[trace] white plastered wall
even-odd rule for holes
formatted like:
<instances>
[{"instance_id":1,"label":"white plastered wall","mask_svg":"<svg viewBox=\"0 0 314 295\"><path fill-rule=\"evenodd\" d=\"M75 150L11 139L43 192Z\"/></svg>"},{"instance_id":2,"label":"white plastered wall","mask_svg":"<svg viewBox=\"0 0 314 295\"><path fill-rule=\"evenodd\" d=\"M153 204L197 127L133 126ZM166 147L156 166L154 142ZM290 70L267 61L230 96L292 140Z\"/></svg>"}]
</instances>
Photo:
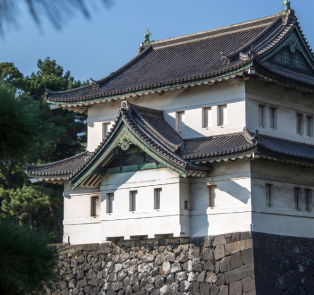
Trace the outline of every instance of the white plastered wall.
<instances>
[{"instance_id":1,"label":"white plastered wall","mask_svg":"<svg viewBox=\"0 0 314 295\"><path fill-rule=\"evenodd\" d=\"M71 244L96 243L100 243L100 193L99 189L82 188L78 188L73 191L69 183L65 183L64 188L64 201L63 238L63 242L67 243L69 238ZM97 207L97 217L91 216L91 198L99 196Z\"/></svg>"},{"instance_id":2,"label":"white plastered wall","mask_svg":"<svg viewBox=\"0 0 314 295\"><path fill-rule=\"evenodd\" d=\"M253 231L299 237L314 237L314 211L305 211L305 189L314 189L314 173L313 168L302 166L264 160L256 160L252 162L252 199ZM272 184L273 207L269 208L266 204L266 184ZM301 188L300 210L295 209L294 190L295 186ZM312 200L312 208L313 206L313 198Z\"/></svg>"},{"instance_id":3,"label":"white plastered wall","mask_svg":"<svg viewBox=\"0 0 314 295\"><path fill-rule=\"evenodd\" d=\"M254 80L250 80L246 82L246 98L247 128L252 132L259 131L259 133L270 136L314 145L314 137L307 137L305 122L306 116L314 116L314 101L311 96L303 96L300 91L290 90L284 90L284 87L273 84L265 84L265 82ZM277 109L277 129L270 128L270 107ZM297 134L296 119L297 112L303 114L303 135ZM259 126L259 105L264 105L265 107L266 127Z\"/></svg>"},{"instance_id":4,"label":"white plastered wall","mask_svg":"<svg viewBox=\"0 0 314 295\"><path fill-rule=\"evenodd\" d=\"M191 178L191 237L201 237L211 235L215 235L238 232L250 231L252 222L251 213L251 191L250 168L250 161L246 160L237 160L230 162L213 163L213 170L210 177L204 178ZM217 186L215 196L214 207L208 207L207 196L207 190L209 185Z\"/></svg>"},{"instance_id":5,"label":"white plastered wall","mask_svg":"<svg viewBox=\"0 0 314 295\"><path fill-rule=\"evenodd\" d=\"M193 87L188 90L184 89L168 91L161 95L157 93L140 96L139 98L129 98L128 102L141 106L163 110L165 118L172 127L176 130L176 112L185 111L185 129L180 135L184 138L194 138L215 135L242 132L245 125L245 83L234 79L226 81L220 82L213 86L205 85L198 86ZM121 104L121 99L114 102L108 102L96 104L88 109L88 150L93 152L102 140L102 122L113 122L117 116L119 108ZM218 126L218 105L227 105L227 126ZM208 129L203 128L203 108L211 107L212 118L211 125Z\"/></svg>"},{"instance_id":6,"label":"white plastered wall","mask_svg":"<svg viewBox=\"0 0 314 295\"><path fill-rule=\"evenodd\" d=\"M182 191L182 198L188 198L186 191L189 191L189 181L179 176L178 174L167 168L160 169L156 169L132 172L103 176L101 188L101 240L104 241L113 238L118 238L122 237L127 240L133 237L146 236L149 238L153 238L158 235L189 236L189 229L188 210L180 210L180 204L183 201L179 199ZM162 192L161 207L158 211L154 209L154 189L161 188ZM135 212L130 211L130 191L137 191L136 208ZM114 193L113 213L108 213L108 193ZM182 229L182 220L185 228Z\"/></svg>"}]
</instances>

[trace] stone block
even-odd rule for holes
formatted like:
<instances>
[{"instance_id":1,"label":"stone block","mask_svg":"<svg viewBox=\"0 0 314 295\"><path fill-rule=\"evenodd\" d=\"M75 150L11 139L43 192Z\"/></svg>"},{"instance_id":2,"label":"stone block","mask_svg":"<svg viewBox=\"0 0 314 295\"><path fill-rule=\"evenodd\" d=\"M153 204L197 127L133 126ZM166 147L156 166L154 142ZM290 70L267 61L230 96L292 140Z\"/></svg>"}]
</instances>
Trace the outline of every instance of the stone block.
<instances>
[{"instance_id":1,"label":"stone block","mask_svg":"<svg viewBox=\"0 0 314 295\"><path fill-rule=\"evenodd\" d=\"M242 266L243 264L241 254L242 253L238 252L233 254L232 253L230 261L231 263L231 270Z\"/></svg>"},{"instance_id":2,"label":"stone block","mask_svg":"<svg viewBox=\"0 0 314 295\"><path fill-rule=\"evenodd\" d=\"M240 241L240 233L238 232L236 233L232 233L231 242L235 242Z\"/></svg>"},{"instance_id":3,"label":"stone block","mask_svg":"<svg viewBox=\"0 0 314 295\"><path fill-rule=\"evenodd\" d=\"M241 232L241 240L245 240L252 239L252 232Z\"/></svg>"},{"instance_id":4,"label":"stone block","mask_svg":"<svg viewBox=\"0 0 314 295\"><path fill-rule=\"evenodd\" d=\"M200 252L200 248L198 247L193 248L189 249L188 255L188 259L193 259L201 257L199 256Z\"/></svg>"},{"instance_id":5,"label":"stone block","mask_svg":"<svg viewBox=\"0 0 314 295\"><path fill-rule=\"evenodd\" d=\"M245 250L253 247L253 244L251 238L250 240L246 240L230 243L225 245L225 253L227 256L237 252Z\"/></svg>"},{"instance_id":6,"label":"stone block","mask_svg":"<svg viewBox=\"0 0 314 295\"><path fill-rule=\"evenodd\" d=\"M214 260L214 256L213 252L211 248L203 248L202 250L202 254L201 256L203 260Z\"/></svg>"},{"instance_id":7,"label":"stone block","mask_svg":"<svg viewBox=\"0 0 314 295\"><path fill-rule=\"evenodd\" d=\"M171 269L170 263L169 261L165 261L160 268L159 273L161 274L165 274L165 275L170 273Z\"/></svg>"},{"instance_id":8,"label":"stone block","mask_svg":"<svg viewBox=\"0 0 314 295\"><path fill-rule=\"evenodd\" d=\"M78 287L80 287L81 288L87 285L87 280L85 279L78 281L78 285L77 283Z\"/></svg>"},{"instance_id":9,"label":"stone block","mask_svg":"<svg viewBox=\"0 0 314 295\"><path fill-rule=\"evenodd\" d=\"M71 279L73 280L69 281L69 288L76 288L77 282L75 279Z\"/></svg>"},{"instance_id":10,"label":"stone block","mask_svg":"<svg viewBox=\"0 0 314 295\"><path fill-rule=\"evenodd\" d=\"M222 245L225 245L226 243L225 236L223 235L217 235L219 236L215 236L213 244L214 248L216 246Z\"/></svg>"},{"instance_id":11,"label":"stone block","mask_svg":"<svg viewBox=\"0 0 314 295\"><path fill-rule=\"evenodd\" d=\"M171 273L175 273L181 271L182 269L180 263L174 263L171 265L171 269L170 271Z\"/></svg>"},{"instance_id":12,"label":"stone block","mask_svg":"<svg viewBox=\"0 0 314 295\"><path fill-rule=\"evenodd\" d=\"M214 254L215 260L218 260L224 257L225 257L225 245L220 245L216 247L214 251Z\"/></svg>"},{"instance_id":13,"label":"stone block","mask_svg":"<svg viewBox=\"0 0 314 295\"><path fill-rule=\"evenodd\" d=\"M231 262L230 257L227 257L223 258L220 262L220 272L225 272L230 270L231 268Z\"/></svg>"},{"instance_id":14,"label":"stone block","mask_svg":"<svg viewBox=\"0 0 314 295\"><path fill-rule=\"evenodd\" d=\"M202 270L203 269L201 264L198 264L194 265L192 270L195 272L201 272Z\"/></svg>"},{"instance_id":15,"label":"stone block","mask_svg":"<svg viewBox=\"0 0 314 295\"><path fill-rule=\"evenodd\" d=\"M167 276L167 278L166 283L169 284L173 284L174 282L174 274L171 274Z\"/></svg>"},{"instance_id":16,"label":"stone block","mask_svg":"<svg viewBox=\"0 0 314 295\"><path fill-rule=\"evenodd\" d=\"M228 295L228 291L229 289L228 285L223 285L225 286L222 286L218 294L219 295Z\"/></svg>"},{"instance_id":17,"label":"stone block","mask_svg":"<svg viewBox=\"0 0 314 295\"><path fill-rule=\"evenodd\" d=\"M62 291L61 289L61 295L68 295L69 294L67 289L63 289Z\"/></svg>"},{"instance_id":18,"label":"stone block","mask_svg":"<svg viewBox=\"0 0 314 295\"><path fill-rule=\"evenodd\" d=\"M219 291L220 290L218 286L214 285L212 285L210 289L210 295L217 295Z\"/></svg>"},{"instance_id":19,"label":"stone block","mask_svg":"<svg viewBox=\"0 0 314 295\"><path fill-rule=\"evenodd\" d=\"M215 266L215 272L216 274L220 272L220 261L216 261Z\"/></svg>"},{"instance_id":20,"label":"stone block","mask_svg":"<svg viewBox=\"0 0 314 295\"><path fill-rule=\"evenodd\" d=\"M205 278L205 271L203 271L198 275L197 280L197 282L204 282Z\"/></svg>"},{"instance_id":21,"label":"stone block","mask_svg":"<svg viewBox=\"0 0 314 295\"><path fill-rule=\"evenodd\" d=\"M176 275L176 282L179 283L182 281L187 279L187 272L178 272Z\"/></svg>"},{"instance_id":22,"label":"stone block","mask_svg":"<svg viewBox=\"0 0 314 295\"><path fill-rule=\"evenodd\" d=\"M229 295L242 295L242 281L238 281L230 283L229 290Z\"/></svg>"},{"instance_id":23,"label":"stone block","mask_svg":"<svg viewBox=\"0 0 314 295\"><path fill-rule=\"evenodd\" d=\"M181 281L180 284L179 288L180 292L184 293L188 291L190 286L190 283L188 281L184 280L185 281Z\"/></svg>"},{"instance_id":24,"label":"stone block","mask_svg":"<svg viewBox=\"0 0 314 295\"><path fill-rule=\"evenodd\" d=\"M215 283L217 281L217 277L215 273L207 273L206 279L205 282L208 283Z\"/></svg>"},{"instance_id":25,"label":"stone block","mask_svg":"<svg viewBox=\"0 0 314 295\"><path fill-rule=\"evenodd\" d=\"M255 280L254 276L249 276L251 277L248 277L242 280L242 282L243 292L246 293L250 291L255 290Z\"/></svg>"},{"instance_id":26,"label":"stone block","mask_svg":"<svg viewBox=\"0 0 314 295\"><path fill-rule=\"evenodd\" d=\"M174 262L175 260L175 253L169 252L166 256L166 260L170 262Z\"/></svg>"},{"instance_id":27,"label":"stone block","mask_svg":"<svg viewBox=\"0 0 314 295\"><path fill-rule=\"evenodd\" d=\"M159 289L164 285L164 280L163 276L159 275L158 275L155 280L155 287Z\"/></svg>"},{"instance_id":28,"label":"stone block","mask_svg":"<svg viewBox=\"0 0 314 295\"><path fill-rule=\"evenodd\" d=\"M200 283L200 293L205 295L209 294L207 295L211 294L209 293L210 291L210 285L206 283Z\"/></svg>"},{"instance_id":29,"label":"stone block","mask_svg":"<svg viewBox=\"0 0 314 295\"><path fill-rule=\"evenodd\" d=\"M216 284L219 285L224 285L225 283L225 275L223 273L219 273L218 275L217 273L217 279Z\"/></svg>"},{"instance_id":30,"label":"stone block","mask_svg":"<svg viewBox=\"0 0 314 295\"><path fill-rule=\"evenodd\" d=\"M244 265L239 268L232 270L228 271L225 273L226 283L229 284L229 283L241 280L249 276L254 275L254 264L252 263L250 264Z\"/></svg>"},{"instance_id":31,"label":"stone block","mask_svg":"<svg viewBox=\"0 0 314 295\"><path fill-rule=\"evenodd\" d=\"M252 262L253 262L253 248L249 248L251 249L247 249L241 252L241 256L242 258L243 264L248 264Z\"/></svg>"},{"instance_id":32,"label":"stone block","mask_svg":"<svg viewBox=\"0 0 314 295\"><path fill-rule=\"evenodd\" d=\"M215 271L215 266L212 261L209 260L204 264L203 269L206 270Z\"/></svg>"}]
</instances>

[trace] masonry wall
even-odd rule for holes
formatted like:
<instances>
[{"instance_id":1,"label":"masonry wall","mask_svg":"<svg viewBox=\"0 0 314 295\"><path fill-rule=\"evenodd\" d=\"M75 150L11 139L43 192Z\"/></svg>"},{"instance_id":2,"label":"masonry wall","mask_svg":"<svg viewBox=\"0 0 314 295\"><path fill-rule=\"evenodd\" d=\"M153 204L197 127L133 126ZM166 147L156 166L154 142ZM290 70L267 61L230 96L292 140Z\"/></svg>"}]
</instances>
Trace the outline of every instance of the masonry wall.
<instances>
[{"instance_id":1,"label":"masonry wall","mask_svg":"<svg viewBox=\"0 0 314 295\"><path fill-rule=\"evenodd\" d=\"M111 295L118 294L211 294L217 295L240 294L255 294L253 255L253 244L251 233L247 232L193 239L183 238L118 242L117 244L112 243L79 245L71 246L59 245L59 258L58 269L61 279L53 291L47 291L51 295L64 295L107 294Z\"/></svg>"},{"instance_id":2,"label":"masonry wall","mask_svg":"<svg viewBox=\"0 0 314 295\"><path fill-rule=\"evenodd\" d=\"M58 273L60 280L55 286L53 290L48 290L46 295L82 295L93 294L97 295L160 294L171 294L242 295L281 295L285 294L306 295L314 295L314 239L283 236L252 232L244 232L194 239L182 238L129 241L114 243L92 244L68 246L63 244L57 245L59 252Z\"/></svg>"}]
</instances>

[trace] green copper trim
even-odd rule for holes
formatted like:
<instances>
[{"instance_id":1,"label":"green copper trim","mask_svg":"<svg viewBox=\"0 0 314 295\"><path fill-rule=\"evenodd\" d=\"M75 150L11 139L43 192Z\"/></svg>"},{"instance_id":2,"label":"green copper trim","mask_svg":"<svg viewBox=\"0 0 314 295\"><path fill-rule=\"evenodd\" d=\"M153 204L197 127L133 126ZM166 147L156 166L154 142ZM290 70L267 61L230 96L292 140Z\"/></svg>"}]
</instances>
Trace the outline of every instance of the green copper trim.
<instances>
[{"instance_id":1,"label":"green copper trim","mask_svg":"<svg viewBox=\"0 0 314 295\"><path fill-rule=\"evenodd\" d=\"M131 129L122 116L122 119L120 118L118 123L115 128L117 130L111 134L107 141L110 144L105 144L97 153L94 157L96 161L89 167L89 165L85 166L81 172L70 181L73 185L72 189L74 189L78 186L99 166L110 156L113 150L117 147L121 147L121 142L128 142L129 144L133 144L137 146L162 165L174 171L183 177L187 177L188 172L182 167L171 162L165 157L159 153L155 151L139 138L137 134ZM124 126L119 126L124 123Z\"/></svg>"},{"instance_id":2,"label":"green copper trim","mask_svg":"<svg viewBox=\"0 0 314 295\"><path fill-rule=\"evenodd\" d=\"M106 169L105 168L100 171L97 175L101 175L116 174L126 172L138 171L155 169L162 168L167 168L166 166L158 163L145 163L147 164L134 165L119 167L110 168Z\"/></svg>"},{"instance_id":3,"label":"green copper trim","mask_svg":"<svg viewBox=\"0 0 314 295\"><path fill-rule=\"evenodd\" d=\"M254 64L251 62L235 70L227 72L223 74L214 76L213 77L200 80L191 81L187 81L182 83L178 83L157 88L144 90L136 92L130 92L118 95L114 95L110 96L102 97L91 100L72 102L55 102L51 101L52 104L59 105L69 105L88 104L92 102L96 102L102 100L110 100L115 98L119 98L132 95L137 95L146 93L146 92L154 90L155 91L161 91L166 89L168 90L169 89L188 84L195 84L202 81L208 81L225 77L229 75L232 75L247 69L251 67Z\"/></svg>"}]
</instances>

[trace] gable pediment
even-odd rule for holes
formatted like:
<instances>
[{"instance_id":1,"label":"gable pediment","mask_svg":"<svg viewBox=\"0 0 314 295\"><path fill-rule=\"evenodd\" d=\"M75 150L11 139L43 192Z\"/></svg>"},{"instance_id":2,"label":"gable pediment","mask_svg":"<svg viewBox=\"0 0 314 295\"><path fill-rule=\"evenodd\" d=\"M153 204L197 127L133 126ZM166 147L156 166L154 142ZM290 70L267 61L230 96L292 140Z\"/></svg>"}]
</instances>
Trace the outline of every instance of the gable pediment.
<instances>
[{"instance_id":1,"label":"gable pediment","mask_svg":"<svg viewBox=\"0 0 314 295\"><path fill-rule=\"evenodd\" d=\"M280 43L264 57L261 60L264 64L284 69L290 72L295 72L299 74L314 77L314 65L313 58L310 54L308 48L305 44L303 39L300 34L297 28L295 27L286 39Z\"/></svg>"}]
</instances>

